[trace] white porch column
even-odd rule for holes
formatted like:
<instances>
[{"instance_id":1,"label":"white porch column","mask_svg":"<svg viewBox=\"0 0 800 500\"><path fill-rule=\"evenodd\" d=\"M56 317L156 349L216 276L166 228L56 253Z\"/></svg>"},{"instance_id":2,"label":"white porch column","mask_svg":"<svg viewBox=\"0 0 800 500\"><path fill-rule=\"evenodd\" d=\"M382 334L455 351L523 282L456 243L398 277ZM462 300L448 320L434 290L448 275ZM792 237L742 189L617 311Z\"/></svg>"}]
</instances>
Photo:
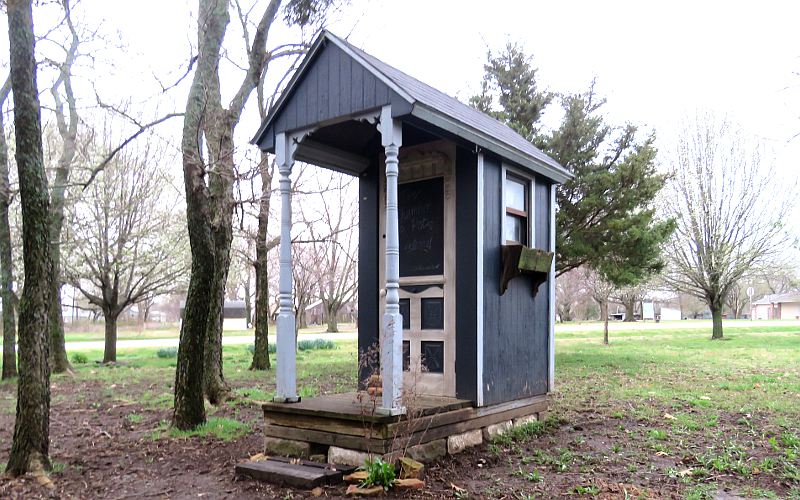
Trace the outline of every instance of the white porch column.
<instances>
[{"instance_id":1,"label":"white porch column","mask_svg":"<svg viewBox=\"0 0 800 500\"><path fill-rule=\"evenodd\" d=\"M402 318L399 307L399 240L398 217L398 159L399 149L402 143L402 131L401 122L392 118L390 106L385 106L381 111L380 125L379 126L386 158L386 238L385 245L386 259L385 310L380 344L381 354L380 365L383 391L380 412L399 415L405 411L402 405L402 385L403 381L402 364Z\"/></svg>"},{"instance_id":2,"label":"white porch column","mask_svg":"<svg viewBox=\"0 0 800 500\"><path fill-rule=\"evenodd\" d=\"M296 146L292 141L290 136L280 132L276 137L275 151L279 174L279 184L281 196L281 222L280 245L279 313L277 320L277 341L276 350L277 360L276 391L274 402L296 402L300 400L297 395L296 382L295 320L293 308L293 302L291 234L291 187L290 176L294 161L293 157Z\"/></svg>"}]
</instances>

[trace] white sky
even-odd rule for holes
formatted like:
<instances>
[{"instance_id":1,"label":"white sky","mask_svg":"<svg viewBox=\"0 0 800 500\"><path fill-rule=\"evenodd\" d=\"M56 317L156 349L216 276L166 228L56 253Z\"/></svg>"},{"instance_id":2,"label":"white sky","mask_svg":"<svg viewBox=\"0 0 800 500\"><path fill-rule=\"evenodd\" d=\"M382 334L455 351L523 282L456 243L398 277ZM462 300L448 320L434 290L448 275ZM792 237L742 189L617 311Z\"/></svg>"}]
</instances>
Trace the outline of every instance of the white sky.
<instances>
[{"instance_id":1,"label":"white sky","mask_svg":"<svg viewBox=\"0 0 800 500\"><path fill-rule=\"evenodd\" d=\"M328 28L368 52L431 85L465 100L479 90L487 49L500 49L508 42L519 42L534 57L542 86L555 91L582 91L595 76L600 94L608 98L605 112L613 123L633 122L656 132L664 151L674 135L680 118L702 107L727 115L774 147L777 167L782 174L796 179L797 160L800 156L800 138L789 140L800 131L800 51L796 24L800 16L800 2L782 1L739 2L685 1L653 2L631 1L573 1L551 2L495 0L354 0ZM126 48L121 58L118 49L107 49L92 69L85 67L88 77L102 71L102 95L128 96L148 109L158 88L153 73L168 81L176 79L187 60L196 37L190 12L195 8L196 0L83 0L82 15L99 26L111 42L121 39ZM248 104L250 114L237 130L241 145L250 138L257 127L254 96ZM159 103L160 112L183 109L186 90L180 88ZM236 31L237 20L233 18L227 42L231 53L242 50ZM240 78L231 68L229 84ZM4 32L2 50L7 51ZM275 35L285 37L285 29ZM113 69L105 64L114 61Z\"/></svg>"}]
</instances>

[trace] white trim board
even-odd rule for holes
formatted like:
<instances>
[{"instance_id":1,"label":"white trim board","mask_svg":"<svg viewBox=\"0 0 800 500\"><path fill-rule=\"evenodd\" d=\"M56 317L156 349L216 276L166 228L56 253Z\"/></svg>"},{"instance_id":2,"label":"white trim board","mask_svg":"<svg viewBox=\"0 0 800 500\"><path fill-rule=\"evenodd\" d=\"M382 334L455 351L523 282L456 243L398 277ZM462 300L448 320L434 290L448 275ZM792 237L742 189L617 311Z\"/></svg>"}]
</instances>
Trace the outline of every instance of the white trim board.
<instances>
[{"instance_id":1,"label":"white trim board","mask_svg":"<svg viewBox=\"0 0 800 500\"><path fill-rule=\"evenodd\" d=\"M478 408L484 405L483 369L484 357L484 263L484 223L485 219L484 194L484 154L479 152L477 156L477 250L476 267L477 273L476 288L477 292L476 313L476 339L477 343L476 356L476 369L477 381L476 401Z\"/></svg>"}]
</instances>

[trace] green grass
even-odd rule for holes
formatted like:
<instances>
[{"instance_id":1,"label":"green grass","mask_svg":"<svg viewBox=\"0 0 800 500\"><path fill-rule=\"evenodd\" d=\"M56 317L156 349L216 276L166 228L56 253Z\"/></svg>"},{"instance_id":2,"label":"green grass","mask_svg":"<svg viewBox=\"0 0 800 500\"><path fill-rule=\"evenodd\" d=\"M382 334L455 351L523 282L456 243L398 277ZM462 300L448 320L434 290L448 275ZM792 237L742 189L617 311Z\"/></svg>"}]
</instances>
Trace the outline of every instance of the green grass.
<instances>
[{"instance_id":1,"label":"green grass","mask_svg":"<svg viewBox=\"0 0 800 500\"><path fill-rule=\"evenodd\" d=\"M121 325L118 330L118 340L166 339L179 337L179 328L175 325L166 325L140 331L136 325ZM93 325L80 325L81 330L67 331L65 335L66 342L100 341L104 340L103 324L100 322ZM254 332L250 330L225 330L223 335L227 337L248 336L253 336ZM301 329L299 334L317 334L325 332L326 326L319 325ZM352 324L340 324L339 329L341 333L354 332L356 327ZM275 333L275 325L270 325L269 330L272 337ZM331 333L331 338L336 338L337 333Z\"/></svg>"},{"instance_id":2,"label":"green grass","mask_svg":"<svg viewBox=\"0 0 800 500\"><path fill-rule=\"evenodd\" d=\"M170 428L167 432L168 436L174 438L209 437L224 441L231 441L243 436L250 431L250 426L244 423L229 418L219 417L211 417L204 425L192 430L186 431Z\"/></svg>"}]
</instances>

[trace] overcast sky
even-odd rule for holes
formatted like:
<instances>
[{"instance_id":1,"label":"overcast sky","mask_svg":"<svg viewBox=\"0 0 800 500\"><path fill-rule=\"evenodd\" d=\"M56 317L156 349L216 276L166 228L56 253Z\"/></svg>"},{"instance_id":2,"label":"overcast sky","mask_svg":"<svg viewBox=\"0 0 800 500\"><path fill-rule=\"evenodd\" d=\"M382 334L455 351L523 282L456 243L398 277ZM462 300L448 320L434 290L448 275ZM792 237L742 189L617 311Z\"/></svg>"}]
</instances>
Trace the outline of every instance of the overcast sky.
<instances>
[{"instance_id":1,"label":"overcast sky","mask_svg":"<svg viewBox=\"0 0 800 500\"><path fill-rule=\"evenodd\" d=\"M508 42L519 42L534 58L542 85L554 91L582 91L596 77L599 93L609 99L605 111L612 123L634 122L657 133L661 150L668 150L681 118L701 107L725 114L770 144L775 154L776 164L783 175L794 177L800 155L800 139L790 140L800 129L800 48L796 24L800 16L800 2L783 1L735 2L550 1L546 2L497 0L352 0L329 28L368 52L431 85L463 100L478 92L487 50L500 49ZM191 14L196 0L84 0L81 15L100 26L108 41L120 39L127 49L123 52L96 44L99 68L93 69L84 61L84 75L102 81L101 92L129 96L145 105L158 88L153 75L168 81L179 76L197 37ZM249 140L257 126L254 98L249 104L251 114L236 132ZM179 88L170 99L160 101L161 112L183 109L186 94ZM233 18L227 42L230 51L242 51ZM284 30L275 30L271 46L287 36ZM231 69L229 84L241 78ZM113 61L116 67L106 71L104 64Z\"/></svg>"}]
</instances>

